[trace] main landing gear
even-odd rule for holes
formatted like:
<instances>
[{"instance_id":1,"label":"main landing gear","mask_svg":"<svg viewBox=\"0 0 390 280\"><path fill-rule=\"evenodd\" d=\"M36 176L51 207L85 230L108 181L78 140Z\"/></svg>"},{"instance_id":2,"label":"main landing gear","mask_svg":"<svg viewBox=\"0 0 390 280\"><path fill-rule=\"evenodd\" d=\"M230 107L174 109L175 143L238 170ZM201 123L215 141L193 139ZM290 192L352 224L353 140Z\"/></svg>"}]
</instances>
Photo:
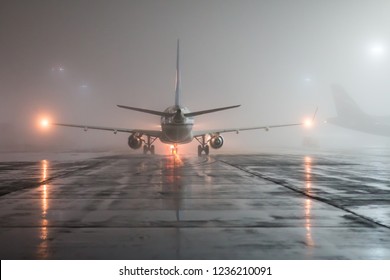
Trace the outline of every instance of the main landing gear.
<instances>
[{"instance_id":1,"label":"main landing gear","mask_svg":"<svg viewBox=\"0 0 390 280\"><path fill-rule=\"evenodd\" d=\"M152 145L157 138L158 137L155 137L147 136L147 140L146 141L144 140L142 141L146 144L143 147L143 154L147 154L149 151L153 156L155 153L155 147L156 146Z\"/></svg>"},{"instance_id":2,"label":"main landing gear","mask_svg":"<svg viewBox=\"0 0 390 280\"><path fill-rule=\"evenodd\" d=\"M209 155L209 149L208 140L206 143L206 138L204 134L203 136L195 137L195 139L201 144L199 145L198 146L198 156L201 156L203 151L206 154L204 155Z\"/></svg>"}]
</instances>

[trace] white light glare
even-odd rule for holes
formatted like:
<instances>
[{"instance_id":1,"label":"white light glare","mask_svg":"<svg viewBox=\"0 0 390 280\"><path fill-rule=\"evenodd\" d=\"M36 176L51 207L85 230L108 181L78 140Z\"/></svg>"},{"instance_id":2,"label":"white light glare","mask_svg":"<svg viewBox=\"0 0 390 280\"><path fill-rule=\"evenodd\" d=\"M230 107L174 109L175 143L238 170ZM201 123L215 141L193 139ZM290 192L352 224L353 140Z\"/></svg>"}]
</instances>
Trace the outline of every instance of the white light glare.
<instances>
[{"instance_id":1,"label":"white light glare","mask_svg":"<svg viewBox=\"0 0 390 280\"><path fill-rule=\"evenodd\" d=\"M51 71L57 73L63 73L65 72L65 68L64 67L60 65L61 66L55 66L51 68Z\"/></svg>"},{"instance_id":2,"label":"white light glare","mask_svg":"<svg viewBox=\"0 0 390 280\"><path fill-rule=\"evenodd\" d=\"M49 126L49 122L48 119L42 119L40 122L41 127L43 128L47 128Z\"/></svg>"},{"instance_id":3,"label":"white light glare","mask_svg":"<svg viewBox=\"0 0 390 280\"><path fill-rule=\"evenodd\" d=\"M385 50L384 46L381 44L375 44L370 47L370 51L371 55L375 56L379 57L377 56L382 56L384 54Z\"/></svg>"},{"instance_id":4,"label":"white light glare","mask_svg":"<svg viewBox=\"0 0 390 280\"><path fill-rule=\"evenodd\" d=\"M303 124L304 124L305 127L308 128L312 127L313 123L314 122L310 119L305 119Z\"/></svg>"}]
</instances>

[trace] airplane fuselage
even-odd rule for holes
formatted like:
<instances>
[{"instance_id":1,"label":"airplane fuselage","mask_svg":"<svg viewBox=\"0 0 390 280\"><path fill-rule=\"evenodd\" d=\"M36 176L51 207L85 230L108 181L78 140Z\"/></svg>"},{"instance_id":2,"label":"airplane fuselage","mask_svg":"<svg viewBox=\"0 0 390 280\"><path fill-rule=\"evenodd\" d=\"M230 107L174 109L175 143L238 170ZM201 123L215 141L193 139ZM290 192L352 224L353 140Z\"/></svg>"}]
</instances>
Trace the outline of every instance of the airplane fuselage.
<instances>
[{"instance_id":1,"label":"airplane fuselage","mask_svg":"<svg viewBox=\"0 0 390 280\"><path fill-rule=\"evenodd\" d=\"M194 120L193 117L186 117L183 115L190 112L188 108L174 105L168 108L163 112L175 114L169 117L161 116L161 124L162 136L160 137L160 141L167 144L183 144L191 142L193 139L192 129L194 124Z\"/></svg>"}]
</instances>

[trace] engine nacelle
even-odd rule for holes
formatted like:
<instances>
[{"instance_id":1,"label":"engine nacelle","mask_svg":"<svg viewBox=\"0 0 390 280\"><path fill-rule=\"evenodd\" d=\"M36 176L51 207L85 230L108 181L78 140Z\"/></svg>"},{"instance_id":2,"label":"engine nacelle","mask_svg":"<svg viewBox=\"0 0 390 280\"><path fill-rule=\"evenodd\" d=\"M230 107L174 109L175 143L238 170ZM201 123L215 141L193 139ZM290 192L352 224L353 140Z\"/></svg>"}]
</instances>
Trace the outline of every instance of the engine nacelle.
<instances>
[{"instance_id":1,"label":"engine nacelle","mask_svg":"<svg viewBox=\"0 0 390 280\"><path fill-rule=\"evenodd\" d=\"M131 135L130 135L128 139L128 143L129 147L133 149L137 149L141 148L142 144L142 139L139 137L133 134Z\"/></svg>"},{"instance_id":2,"label":"engine nacelle","mask_svg":"<svg viewBox=\"0 0 390 280\"><path fill-rule=\"evenodd\" d=\"M223 137L219 135L215 136L213 136L210 140L210 146L214 149L218 149L222 147L224 142Z\"/></svg>"}]
</instances>

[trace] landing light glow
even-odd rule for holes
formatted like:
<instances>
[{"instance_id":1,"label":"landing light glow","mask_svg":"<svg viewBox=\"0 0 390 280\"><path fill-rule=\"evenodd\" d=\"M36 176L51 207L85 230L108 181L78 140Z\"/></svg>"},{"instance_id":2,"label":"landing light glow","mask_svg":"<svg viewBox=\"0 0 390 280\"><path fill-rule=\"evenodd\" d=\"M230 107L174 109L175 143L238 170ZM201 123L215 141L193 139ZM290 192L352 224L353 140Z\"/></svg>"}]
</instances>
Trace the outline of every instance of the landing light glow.
<instances>
[{"instance_id":1,"label":"landing light glow","mask_svg":"<svg viewBox=\"0 0 390 280\"><path fill-rule=\"evenodd\" d=\"M43 128L47 128L49 125L49 120L45 118L46 119L42 119L40 122L41 127Z\"/></svg>"},{"instance_id":2,"label":"landing light glow","mask_svg":"<svg viewBox=\"0 0 390 280\"><path fill-rule=\"evenodd\" d=\"M308 128L312 127L313 123L314 122L310 119L306 119L303 124L304 124L304 126Z\"/></svg>"}]
</instances>

